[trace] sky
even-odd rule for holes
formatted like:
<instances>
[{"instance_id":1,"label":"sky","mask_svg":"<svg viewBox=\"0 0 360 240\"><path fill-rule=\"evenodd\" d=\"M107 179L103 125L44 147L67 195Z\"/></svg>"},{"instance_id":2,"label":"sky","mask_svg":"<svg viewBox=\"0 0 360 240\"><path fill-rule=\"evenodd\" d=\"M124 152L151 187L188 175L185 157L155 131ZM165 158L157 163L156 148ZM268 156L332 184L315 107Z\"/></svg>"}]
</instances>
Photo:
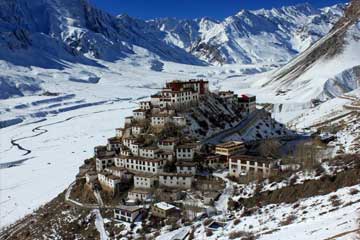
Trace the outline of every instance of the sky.
<instances>
[{"instance_id":1,"label":"sky","mask_svg":"<svg viewBox=\"0 0 360 240\"><path fill-rule=\"evenodd\" d=\"M144 19L148 19L168 17L175 17L181 19L189 19L205 17L221 20L238 12L242 9L254 9L278 7L297 4L307 2L317 7L329 6L338 3L348 2L348 0L268 0L90 0L94 5L113 15L116 15L125 13L133 17Z\"/></svg>"}]
</instances>

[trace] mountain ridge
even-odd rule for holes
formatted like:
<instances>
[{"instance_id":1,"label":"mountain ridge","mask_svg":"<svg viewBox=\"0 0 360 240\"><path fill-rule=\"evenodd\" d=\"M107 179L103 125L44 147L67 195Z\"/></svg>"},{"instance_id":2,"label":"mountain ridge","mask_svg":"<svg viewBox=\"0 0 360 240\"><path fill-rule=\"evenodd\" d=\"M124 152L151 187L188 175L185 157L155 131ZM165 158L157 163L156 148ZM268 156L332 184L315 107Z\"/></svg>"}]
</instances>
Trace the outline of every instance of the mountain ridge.
<instances>
[{"instance_id":1,"label":"mountain ridge","mask_svg":"<svg viewBox=\"0 0 360 240\"><path fill-rule=\"evenodd\" d=\"M27 49L31 46L36 50L40 50L43 55L49 54L55 59L88 64L95 64L92 59L84 55L89 55L96 59L111 61L124 58L129 54L134 54L133 45L139 46L158 56L162 60L195 65L219 64L228 63L256 63L263 62L268 56L268 51L259 52L253 55L248 43L257 39L264 44L264 37L269 37L270 43L267 47L276 53L273 62L284 62L299 52L293 50L302 48L295 47L294 39L284 35L284 31L272 35L271 31L280 30L275 28L275 24L282 24L283 28L292 24L301 18L303 22L294 28L305 27L304 22L306 17L311 22L313 17L318 17L320 21L309 25L313 28L303 33L308 42L306 46L327 32L336 19L341 16L343 5L336 5L329 7L335 16L327 18L321 10L313 8L308 5L300 5L268 10L242 11L221 21L206 18L179 20L173 18L157 19L147 21L130 17L126 14L114 16L92 6L88 0L65 1L51 0L41 0L35 4L26 0L2 1L0 13L0 28L2 32L0 40L0 57L18 64L22 63L5 56L12 55L12 51L1 54L7 45L14 51ZM22 65L31 65L31 61L25 61ZM264 23L268 28L263 28L259 23ZM43 62L50 60L44 56ZM51 67L59 67L55 62ZM47 64L40 64L43 68ZM287 23L284 19L290 19ZM250 25L246 24L250 20Z\"/></svg>"},{"instance_id":2,"label":"mountain ridge","mask_svg":"<svg viewBox=\"0 0 360 240\"><path fill-rule=\"evenodd\" d=\"M345 12L345 14L334 26L327 35L322 38L312 46L281 68L278 69L263 86L271 86L280 89L290 88L294 89L297 85L306 88L308 87L317 93L312 95L317 98L325 100L342 94L355 89L359 87L360 83L360 75L358 70L360 66L360 59L356 52L360 47L360 1L354 0L349 6ZM308 80L313 78L313 82Z\"/></svg>"}]
</instances>

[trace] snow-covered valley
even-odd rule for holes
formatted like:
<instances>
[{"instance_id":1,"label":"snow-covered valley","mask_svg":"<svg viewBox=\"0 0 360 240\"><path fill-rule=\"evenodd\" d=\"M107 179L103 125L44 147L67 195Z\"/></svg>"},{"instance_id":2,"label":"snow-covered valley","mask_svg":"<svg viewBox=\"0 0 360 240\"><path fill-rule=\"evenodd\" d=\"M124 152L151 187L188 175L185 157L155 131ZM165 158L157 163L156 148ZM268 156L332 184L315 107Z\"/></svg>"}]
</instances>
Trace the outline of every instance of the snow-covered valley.
<instances>
[{"instance_id":1,"label":"snow-covered valley","mask_svg":"<svg viewBox=\"0 0 360 240\"><path fill-rule=\"evenodd\" d=\"M2 226L12 223L50 200L63 190L72 181L84 159L92 157L94 146L104 143L107 138L115 134L114 129L122 125L125 117L131 115L131 111L137 106L136 102L157 92L163 83L172 79L179 79L184 80L201 77L208 79L213 90L221 89L221 83L233 75L242 75L246 69L256 69L261 68L256 66L248 66L202 67L166 62L163 72L149 70L151 65L145 55L143 58L131 59L107 65L106 69L78 65L70 67L65 71L37 69L16 69L43 80L42 87L47 91L53 93L60 93L60 96L28 96L3 100L1 106L1 121L15 124L1 129L1 158L0 162L1 180L1 207L7 210L1 212ZM72 81L68 79L87 79L95 75L101 79L97 84ZM29 194L29 189L36 189L36 194ZM24 150L12 145L12 141L21 146ZM21 123L15 120L21 118ZM10 176L19 176L15 178Z\"/></svg>"},{"instance_id":2,"label":"snow-covered valley","mask_svg":"<svg viewBox=\"0 0 360 240\"><path fill-rule=\"evenodd\" d=\"M360 129L359 123L360 99L359 48L360 22L341 26L345 36L341 52L332 56L321 56L309 64L308 59L330 39L338 31L328 32L343 14L343 4L318 10L306 5L291 8L251 11L242 11L222 22L205 19L186 21L176 21L172 19L159 19L152 21L137 20L125 15L114 18L102 12L89 8L85 14L94 15L75 19L71 11L61 13L57 12L64 24L45 34L42 26L35 26L39 19L34 22L19 8L10 6L10 14L15 8L22 17L20 21L0 15L0 29L6 29L0 36L0 229L9 225L53 199L72 182L84 160L93 156L94 146L105 143L107 138L114 136L114 129L123 125L124 117L129 116L140 100L148 98L155 93L169 80L208 79L211 91L231 90L238 94L248 93L256 95L259 106L271 111L272 117L292 130L300 132L307 131L315 132L326 125L343 125L336 133L337 140L333 142L334 152L359 153ZM349 196L349 188L342 188L337 192L345 206L334 210L326 195L305 199L301 206L307 206L307 213L301 213L290 204L269 205L260 209L268 214L257 213L236 223L232 219L223 230L214 234L212 239L228 239L230 232L248 230L264 233L272 229L277 229L264 235L259 239L325 239L358 228L357 216L352 215L354 209L359 210L359 193ZM295 219L290 225L282 226L281 220L292 214L303 214L303 219ZM225 212L229 196L222 195L217 205ZM257 29L245 22L258 22L260 18L266 29ZM202 225L194 235L199 239L205 238L205 229ZM93 28L85 29L84 19L94 24ZM106 25L105 30L95 24L95 18ZM279 29L273 29L273 21L281 21ZM28 19L30 23L26 31L20 31ZM356 235L351 233L340 239L350 239ZM64 1L63 9L68 7L71 1ZM252 51L254 43L262 48ZM267 221L275 216L280 222ZM241 138L237 135L227 138L232 140ZM61 1L53 0L49 2L61 5ZM17 4L22 5L26 0L17 0ZM13 20L17 26L15 31L12 27ZM214 45L221 51L213 52ZM38 10L34 4L33 14ZM253 137L255 132L246 132ZM117 27L112 27L115 20ZM316 207L324 202L323 207Z\"/></svg>"}]
</instances>

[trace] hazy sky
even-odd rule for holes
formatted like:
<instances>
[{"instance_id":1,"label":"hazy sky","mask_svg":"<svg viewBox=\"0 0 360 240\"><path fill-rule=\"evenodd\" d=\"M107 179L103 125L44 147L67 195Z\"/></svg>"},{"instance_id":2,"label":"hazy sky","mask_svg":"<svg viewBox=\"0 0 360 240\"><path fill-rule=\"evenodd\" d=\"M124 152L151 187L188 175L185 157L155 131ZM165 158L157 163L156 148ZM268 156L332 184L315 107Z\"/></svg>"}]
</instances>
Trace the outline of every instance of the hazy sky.
<instances>
[{"instance_id":1,"label":"hazy sky","mask_svg":"<svg viewBox=\"0 0 360 240\"><path fill-rule=\"evenodd\" d=\"M131 16L143 19L166 17L186 18L209 17L220 20L236 13L243 9L253 9L279 7L287 5L293 5L307 2L317 7L329 6L338 3L344 3L349 1L341 0L310 0L306 1L300 0L89 0L98 7L114 15L125 13Z\"/></svg>"}]
</instances>

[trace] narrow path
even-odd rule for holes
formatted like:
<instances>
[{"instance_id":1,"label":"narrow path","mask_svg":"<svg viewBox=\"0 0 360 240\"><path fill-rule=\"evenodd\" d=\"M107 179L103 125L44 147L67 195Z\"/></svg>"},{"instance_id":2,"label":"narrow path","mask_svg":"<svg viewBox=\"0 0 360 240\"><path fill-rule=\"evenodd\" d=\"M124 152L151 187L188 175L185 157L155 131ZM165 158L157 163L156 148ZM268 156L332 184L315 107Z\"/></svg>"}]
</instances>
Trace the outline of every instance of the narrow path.
<instances>
[{"instance_id":1,"label":"narrow path","mask_svg":"<svg viewBox=\"0 0 360 240\"><path fill-rule=\"evenodd\" d=\"M35 218L32 217L34 216L28 215L23 219L8 227L3 229L1 229L0 235L0 239L5 240L11 240L13 236L29 225L34 223L35 222Z\"/></svg>"},{"instance_id":2,"label":"narrow path","mask_svg":"<svg viewBox=\"0 0 360 240\"><path fill-rule=\"evenodd\" d=\"M360 228L354 230L343 232L344 233L340 233L331 237L324 239L325 240L334 240L340 238L338 237L342 237L352 233L360 232Z\"/></svg>"},{"instance_id":3,"label":"narrow path","mask_svg":"<svg viewBox=\"0 0 360 240\"><path fill-rule=\"evenodd\" d=\"M66 190L65 195L65 201L75 206L87 209L96 209L100 207L100 205L96 204L84 204L75 200L71 199L70 197L73 186L75 185L77 180L76 180L72 182Z\"/></svg>"},{"instance_id":4,"label":"narrow path","mask_svg":"<svg viewBox=\"0 0 360 240\"><path fill-rule=\"evenodd\" d=\"M104 225L104 221L101 214L99 209L96 209L92 212L96 215L95 224L96 228L98 231L100 235L100 240L107 240L108 238Z\"/></svg>"},{"instance_id":5,"label":"narrow path","mask_svg":"<svg viewBox=\"0 0 360 240\"><path fill-rule=\"evenodd\" d=\"M255 120L259 118L259 114L263 113L264 110L257 110L244 118L240 123L233 127L222 131L211 136L201 141L204 144L216 144L220 142L220 141L228 136L237 132L242 131L249 128L249 124L250 126Z\"/></svg>"},{"instance_id":6,"label":"narrow path","mask_svg":"<svg viewBox=\"0 0 360 240\"><path fill-rule=\"evenodd\" d=\"M225 172L220 174L218 173L214 173L213 175L220 178L224 180L226 184L226 186L223 192L219 198L218 201L215 202L215 208L219 211L220 211L224 214L228 212L228 202L229 198L233 195L234 191L234 186L233 182L226 178L225 175L228 172Z\"/></svg>"},{"instance_id":7,"label":"narrow path","mask_svg":"<svg viewBox=\"0 0 360 240\"><path fill-rule=\"evenodd\" d=\"M100 192L98 190L94 190L93 192L98 204L100 207L104 207L104 205Z\"/></svg>"}]
</instances>

